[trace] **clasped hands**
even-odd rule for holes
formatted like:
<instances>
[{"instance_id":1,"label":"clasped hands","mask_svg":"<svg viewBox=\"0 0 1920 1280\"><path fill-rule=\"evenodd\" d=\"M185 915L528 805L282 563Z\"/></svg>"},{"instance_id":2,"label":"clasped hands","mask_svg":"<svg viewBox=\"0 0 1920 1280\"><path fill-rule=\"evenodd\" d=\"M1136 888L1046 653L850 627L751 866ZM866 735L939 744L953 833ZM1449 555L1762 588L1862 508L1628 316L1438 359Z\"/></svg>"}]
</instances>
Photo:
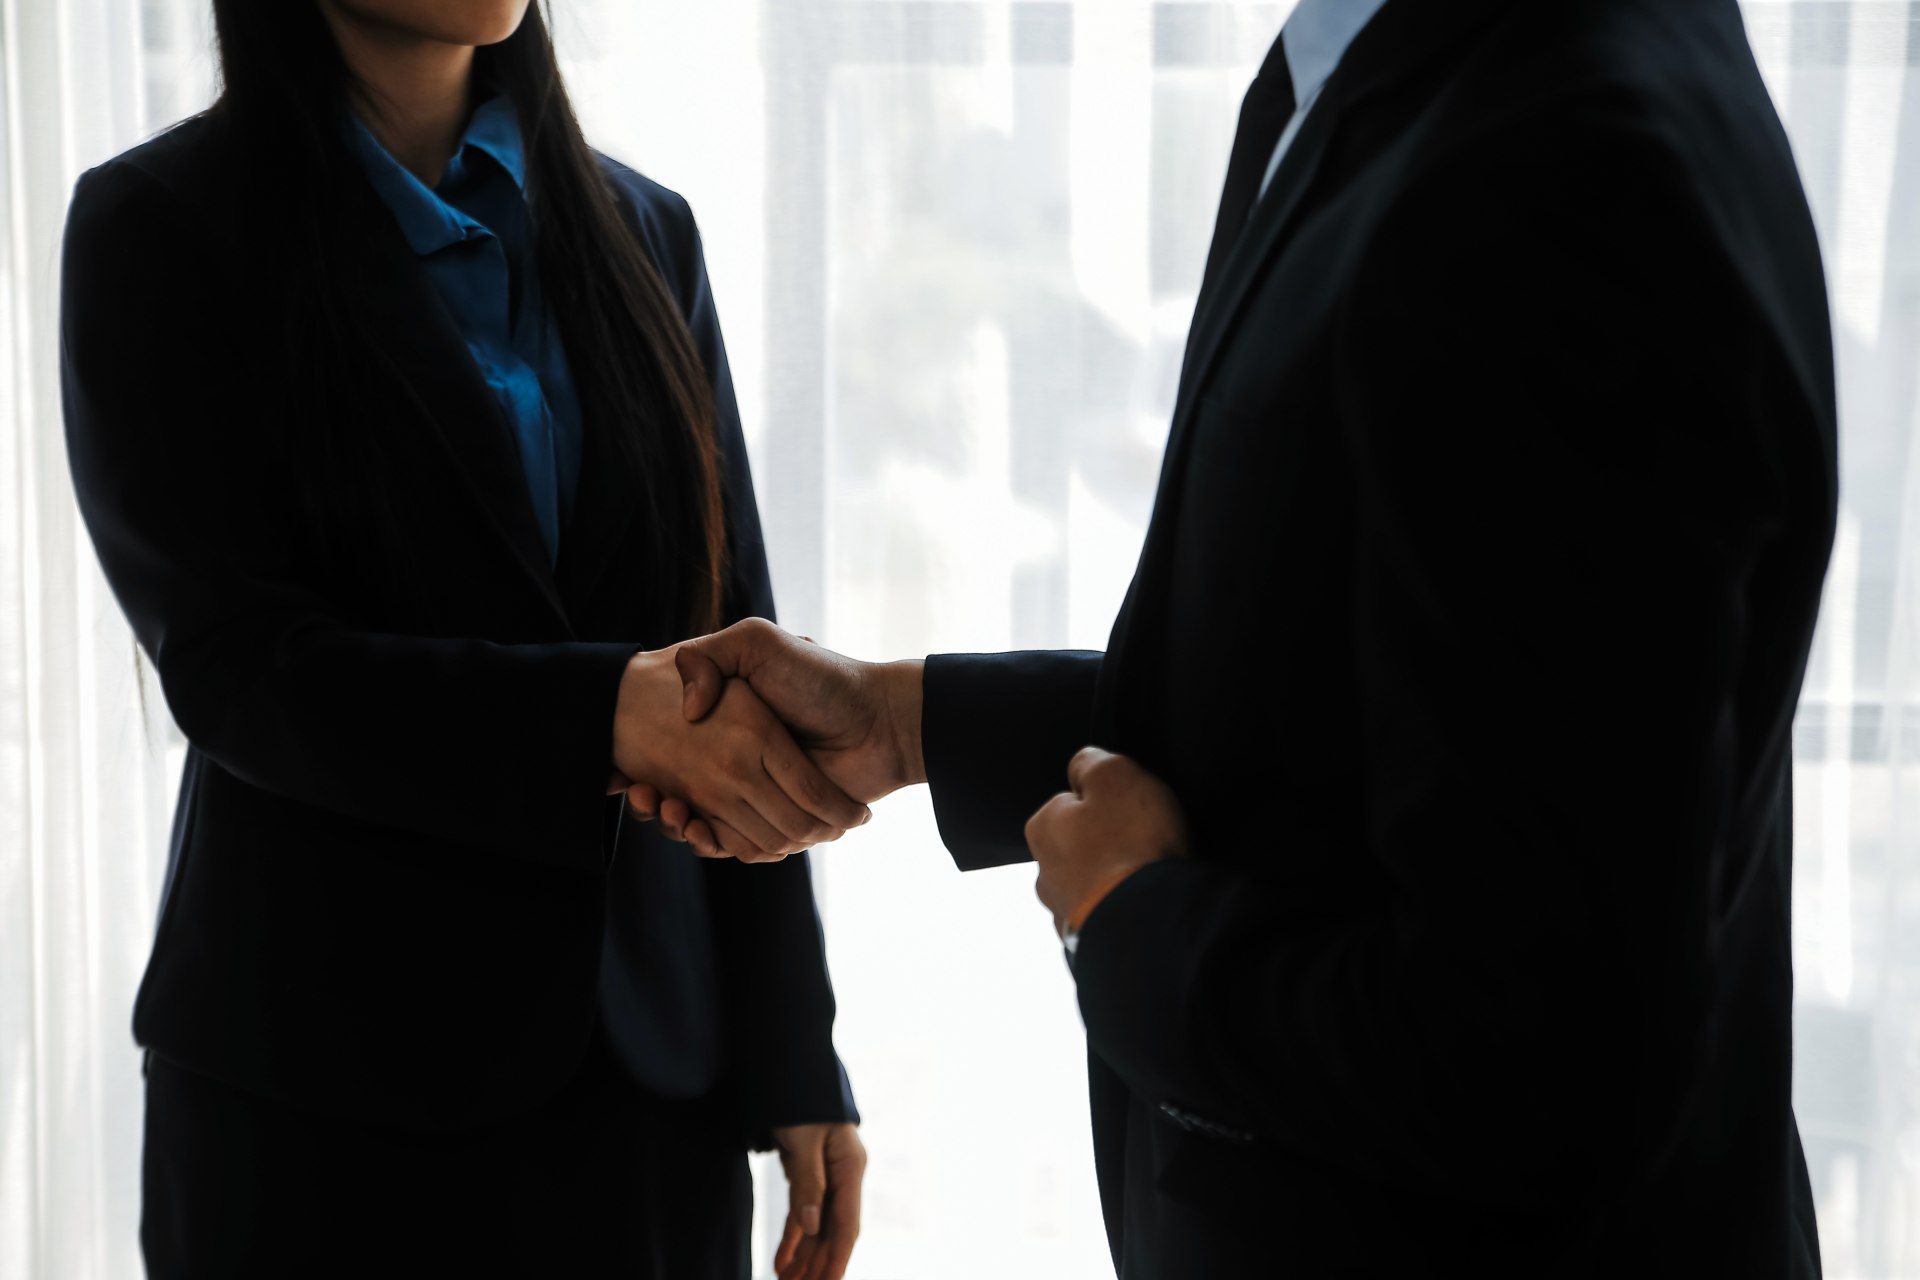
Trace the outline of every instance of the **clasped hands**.
<instances>
[{"instance_id":1,"label":"clasped hands","mask_svg":"<svg viewBox=\"0 0 1920 1280\"><path fill-rule=\"evenodd\" d=\"M623 672L615 709L610 792L670 796L702 817L702 834L711 840L720 832L726 854L748 861L774 860L836 838L870 818L867 806L833 781L744 680L715 681L702 687L705 695L698 717L685 714L693 694L684 688L680 667L687 645L636 654Z\"/></svg>"},{"instance_id":2,"label":"clasped hands","mask_svg":"<svg viewBox=\"0 0 1920 1280\"><path fill-rule=\"evenodd\" d=\"M690 843L701 856L766 862L833 839L869 819L868 804L901 787L926 781L920 726L922 663L869 663L848 658L756 618L721 631L635 660L650 667L634 700L646 724L658 725L663 702L674 701L686 726L623 759L617 730L615 763L636 816L658 819L666 835ZM1025 835L1040 869L1036 889L1059 929L1078 928L1106 894L1146 863L1187 853L1188 836L1182 808L1167 785L1132 759L1088 746L1072 758L1065 772L1066 787L1028 821ZM718 755L703 766L666 758L700 741L717 747Z\"/></svg>"},{"instance_id":3,"label":"clasped hands","mask_svg":"<svg viewBox=\"0 0 1920 1280\"><path fill-rule=\"evenodd\" d=\"M612 792L625 791L630 809L706 857L768 862L837 837L870 818L869 804L900 787L927 781L921 745L921 662L861 663L792 635L765 620L751 619L712 635L632 658L623 679L616 711ZM1187 853L1188 839L1182 808L1167 785L1133 760L1088 746L1074 755L1066 770L1067 789L1044 804L1026 824L1025 837L1039 867L1036 890L1061 933L1079 927L1108 893L1145 864ZM813 1124L775 1130L792 1189L788 1218L774 1266L781 1280L841 1280L858 1232L865 1152L851 1124Z\"/></svg>"}]
</instances>

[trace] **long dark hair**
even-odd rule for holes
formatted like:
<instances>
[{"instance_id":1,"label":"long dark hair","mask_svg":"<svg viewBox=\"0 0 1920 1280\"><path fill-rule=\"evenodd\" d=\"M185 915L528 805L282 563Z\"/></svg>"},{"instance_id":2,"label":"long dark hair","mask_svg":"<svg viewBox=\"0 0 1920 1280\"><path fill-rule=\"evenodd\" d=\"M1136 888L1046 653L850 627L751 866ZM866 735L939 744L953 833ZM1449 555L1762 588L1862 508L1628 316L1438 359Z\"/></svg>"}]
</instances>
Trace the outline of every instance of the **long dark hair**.
<instances>
[{"instance_id":1,"label":"long dark hair","mask_svg":"<svg viewBox=\"0 0 1920 1280\"><path fill-rule=\"evenodd\" d=\"M719 624L728 547L710 382L674 298L621 212L597 158L587 145L567 97L541 6L536 2L511 38L476 50L475 75L512 98L521 121L542 290L560 329L590 429L609 432L628 471L623 487L634 495L651 538L647 582L663 617L684 634L711 630ZM259 188L273 193L280 259L292 258L288 348L295 362L313 371L348 358L361 330L339 288L349 273L328 271L329 244L320 217L332 184L359 180L339 139L339 120L352 86L351 73L315 0L213 0L223 88L209 115L234 135ZM365 441L342 440L322 423L321 433L334 461L366 454ZM287 255L287 217L311 220L293 231L313 252ZM356 517L377 521L380 498L368 487ZM334 404L322 411L337 425L355 415L350 407ZM328 387L316 385L309 404L327 405ZM337 512L353 498L345 492L326 496Z\"/></svg>"}]
</instances>

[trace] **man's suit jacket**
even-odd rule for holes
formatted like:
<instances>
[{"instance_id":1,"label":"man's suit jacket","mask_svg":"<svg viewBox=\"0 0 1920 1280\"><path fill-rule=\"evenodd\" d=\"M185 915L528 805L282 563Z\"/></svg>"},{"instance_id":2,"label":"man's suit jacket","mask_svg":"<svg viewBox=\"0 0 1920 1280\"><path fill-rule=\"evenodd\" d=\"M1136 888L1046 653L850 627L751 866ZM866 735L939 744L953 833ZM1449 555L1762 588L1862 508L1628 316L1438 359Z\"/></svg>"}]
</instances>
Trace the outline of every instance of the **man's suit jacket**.
<instances>
[{"instance_id":1,"label":"man's suit jacket","mask_svg":"<svg viewBox=\"0 0 1920 1280\"><path fill-rule=\"evenodd\" d=\"M633 652L680 638L647 599L650 550L605 424L587 415L582 483L556 565L548 564L507 425L390 214L343 151L320 189L320 244L286 233L285 255L325 252L367 357L320 373L358 414L335 424L341 445L367 525L343 529L318 496L290 399L305 393L286 362L288 335L313 299L286 296L270 263L240 252L287 194L217 114L192 120L86 174L74 195L65 249L62 362L76 494L108 575L190 744L156 940L134 1014L138 1041L181 1065L290 1104L413 1126L460 1127L529 1109L573 1075L597 1016L638 1081L665 1097L721 1094L743 1140L779 1123L853 1118L852 1102L830 1039L834 1008L807 867L706 866L624 818L607 794L616 688ZM763 614L771 607L766 561L731 381L695 223L682 198L610 160L602 163L617 200L680 306L714 385L731 531L730 613Z\"/></svg>"},{"instance_id":2,"label":"man's suit jacket","mask_svg":"<svg viewBox=\"0 0 1920 1280\"><path fill-rule=\"evenodd\" d=\"M938 821L962 868L1022 859L1022 821L1063 783L1066 758L1088 740L1134 756L1172 783L1192 824L1193 859L1151 865L1122 884L1087 920L1074 966L1091 1055L1096 1157L1114 1258L1127 1279L1346 1274L1812 1276L1819 1272L1810 1192L1790 1102L1790 732L1836 514L1835 409L1823 268L1791 154L1750 54L1735 0L1391 1L1347 53L1196 314L1157 500L1139 567L1106 653L934 657L925 670L924 745Z\"/></svg>"}]
</instances>

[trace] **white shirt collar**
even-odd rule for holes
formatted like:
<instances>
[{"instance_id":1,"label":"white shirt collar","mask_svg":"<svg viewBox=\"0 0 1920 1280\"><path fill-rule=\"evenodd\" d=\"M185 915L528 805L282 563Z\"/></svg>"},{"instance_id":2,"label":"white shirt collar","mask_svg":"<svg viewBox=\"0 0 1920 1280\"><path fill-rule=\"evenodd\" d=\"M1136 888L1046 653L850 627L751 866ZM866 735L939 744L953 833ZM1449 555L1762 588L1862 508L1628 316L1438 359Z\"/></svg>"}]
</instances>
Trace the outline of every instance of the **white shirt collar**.
<instances>
[{"instance_id":1,"label":"white shirt collar","mask_svg":"<svg viewBox=\"0 0 1920 1280\"><path fill-rule=\"evenodd\" d=\"M1259 190L1259 199L1264 199L1284 157L1323 88L1355 38L1383 6L1386 0L1300 0L1283 27L1283 48L1294 90L1295 109L1274 148Z\"/></svg>"},{"instance_id":2,"label":"white shirt collar","mask_svg":"<svg viewBox=\"0 0 1920 1280\"><path fill-rule=\"evenodd\" d=\"M1292 81L1296 108L1303 112L1326 82L1355 38L1381 8L1386 0L1301 0L1286 21L1283 31L1284 51Z\"/></svg>"}]
</instances>

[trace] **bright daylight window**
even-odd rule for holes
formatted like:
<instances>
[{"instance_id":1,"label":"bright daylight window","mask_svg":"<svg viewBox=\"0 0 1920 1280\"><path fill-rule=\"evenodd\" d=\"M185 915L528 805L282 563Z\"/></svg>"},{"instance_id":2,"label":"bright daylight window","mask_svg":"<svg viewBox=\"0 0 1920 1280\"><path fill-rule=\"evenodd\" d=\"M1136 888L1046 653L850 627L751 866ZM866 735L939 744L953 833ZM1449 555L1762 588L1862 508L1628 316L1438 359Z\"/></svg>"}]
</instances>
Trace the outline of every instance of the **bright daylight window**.
<instances>
[{"instance_id":1,"label":"bright daylight window","mask_svg":"<svg viewBox=\"0 0 1920 1280\"><path fill-rule=\"evenodd\" d=\"M699 217L749 433L783 621L856 656L1103 644L1138 550L1240 94L1290 5L1220 0L555 0L557 34L589 138L687 196ZM134 719L128 638L72 510L62 453L50 305L65 201L76 173L208 101L212 83L204 0L4 0L0 358L0 1077L0 1275L137 1275L139 1080L126 1018L149 938L178 754L169 729ZM1920 7L1891 0L1755 0L1745 6L1753 43L1795 145L1823 240L1835 311L1843 427L1841 527L1796 737L1797 1109L1814 1181L1829 1277L1920 1275L1920 324ZM959 877L939 845L924 796L908 796L817 861L841 1015L838 1034L873 1155L856 1276L1078 1280L1111 1275L1093 1182L1080 1026L1070 984L1022 869ZM780 1179L763 1177L763 1234L778 1231Z\"/></svg>"}]
</instances>

